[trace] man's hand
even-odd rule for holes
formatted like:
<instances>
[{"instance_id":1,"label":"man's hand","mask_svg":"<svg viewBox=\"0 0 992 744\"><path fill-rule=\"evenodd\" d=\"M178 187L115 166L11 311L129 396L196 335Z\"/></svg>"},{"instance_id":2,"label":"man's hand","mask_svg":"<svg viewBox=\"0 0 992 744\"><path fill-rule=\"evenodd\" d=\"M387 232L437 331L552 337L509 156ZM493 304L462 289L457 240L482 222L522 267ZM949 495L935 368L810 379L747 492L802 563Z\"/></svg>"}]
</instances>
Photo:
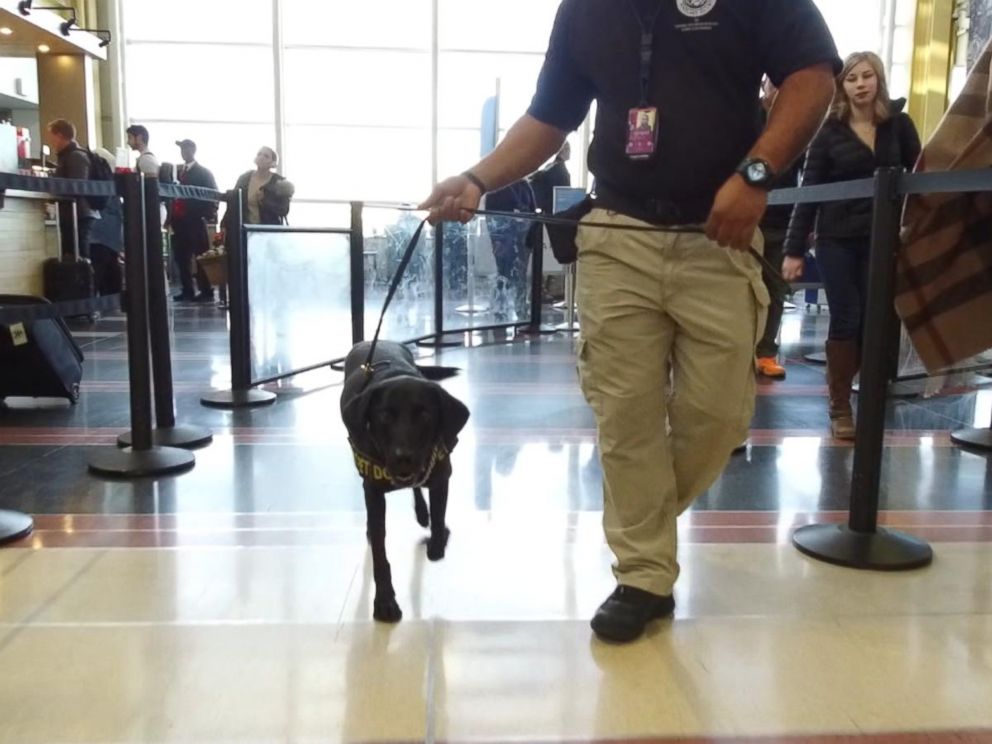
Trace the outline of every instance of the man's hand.
<instances>
[{"instance_id":1,"label":"man's hand","mask_svg":"<svg viewBox=\"0 0 992 744\"><path fill-rule=\"evenodd\" d=\"M793 282L802 277L805 260L802 258L790 256L786 256L783 260L782 271L783 278L788 282Z\"/></svg>"},{"instance_id":2,"label":"man's hand","mask_svg":"<svg viewBox=\"0 0 992 744\"><path fill-rule=\"evenodd\" d=\"M714 204L705 227L706 235L721 246L743 251L749 250L755 232L767 206L767 194L764 190L747 184L739 174L734 174L723 186L717 194Z\"/></svg>"},{"instance_id":3,"label":"man's hand","mask_svg":"<svg viewBox=\"0 0 992 744\"><path fill-rule=\"evenodd\" d=\"M439 183L434 189L430 197L419 206L419 210L429 210L428 221L432 226L442 221L456 221L465 223L472 219L474 212L478 207L483 195L479 188L464 176L456 176Z\"/></svg>"}]
</instances>

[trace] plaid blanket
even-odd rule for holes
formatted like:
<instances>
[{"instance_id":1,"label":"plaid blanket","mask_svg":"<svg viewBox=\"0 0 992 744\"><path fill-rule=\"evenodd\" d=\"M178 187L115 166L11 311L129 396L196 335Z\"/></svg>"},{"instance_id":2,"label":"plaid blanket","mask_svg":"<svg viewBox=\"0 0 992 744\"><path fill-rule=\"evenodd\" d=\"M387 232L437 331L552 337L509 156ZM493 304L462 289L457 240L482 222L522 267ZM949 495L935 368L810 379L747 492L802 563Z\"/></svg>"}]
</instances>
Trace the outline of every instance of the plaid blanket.
<instances>
[{"instance_id":1,"label":"plaid blanket","mask_svg":"<svg viewBox=\"0 0 992 744\"><path fill-rule=\"evenodd\" d=\"M897 260L896 308L924 365L932 374L992 347L992 193L911 195L907 200L902 222L902 247ZM915 172L969 170L992 167L992 41L981 53L959 97L954 102L923 149Z\"/></svg>"}]
</instances>

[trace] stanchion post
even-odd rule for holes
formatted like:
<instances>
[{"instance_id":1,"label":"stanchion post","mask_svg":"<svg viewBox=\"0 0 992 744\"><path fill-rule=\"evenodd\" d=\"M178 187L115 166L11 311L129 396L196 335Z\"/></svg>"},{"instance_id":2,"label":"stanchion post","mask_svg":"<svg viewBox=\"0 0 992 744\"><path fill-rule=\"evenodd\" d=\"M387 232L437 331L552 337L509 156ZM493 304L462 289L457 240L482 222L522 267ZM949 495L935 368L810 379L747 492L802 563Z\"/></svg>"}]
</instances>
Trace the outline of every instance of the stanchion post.
<instances>
[{"instance_id":1,"label":"stanchion post","mask_svg":"<svg viewBox=\"0 0 992 744\"><path fill-rule=\"evenodd\" d=\"M146 233L145 238L146 254L149 336L154 394L155 427L152 433L153 443L157 445L190 448L203 446L211 442L213 433L202 427L176 425L173 378L171 357L167 294L160 215L161 203L158 179L145 179L144 184L144 200ZM118 437L119 446L126 447L132 445L132 432L126 432Z\"/></svg>"},{"instance_id":2,"label":"stanchion post","mask_svg":"<svg viewBox=\"0 0 992 744\"><path fill-rule=\"evenodd\" d=\"M847 525L825 524L812 525L797 530L793 538L794 545L805 554L825 562L861 569L888 570L907 570L929 565L933 556L931 546L918 538L878 527L879 494L888 378L890 305L894 302L895 280L895 258L898 245L901 199L899 192L901 169L887 168L876 172L869 275L868 300L864 327L861 381L862 393L859 397L856 439L851 486L849 520Z\"/></svg>"},{"instance_id":3,"label":"stanchion post","mask_svg":"<svg viewBox=\"0 0 992 744\"><path fill-rule=\"evenodd\" d=\"M354 345L364 340L365 310L364 234L363 217L364 206L362 202L352 202L350 206L350 258L352 340Z\"/></svg>"},{"instance_id":4,"label":"stanchion post","mask_svg":"<svg viewBox=\"0 0 992 744\"><path fill-rule=\"evenodd\" d=\"M244 225L244 191L237 190L227 209L235 211L227 220L229 233L227 237L228 289L230 320L230 355L232 388L228 391L216 391L201 397L201 404L208 407L226 409L250 408L268 405L276 401L275 393L251 388L251 339L248 276L247 235Z\"/></svg>"},{"instance_id":5,"label":"stanchion post","mask_svg":"<svg viewBox=\"0 0 992 744\"><path fill-rule=\"evenodd\" d=\"M179 449L153 446L152 427L151 374L149 340L148 288L145 240L147 234L146 219L147 214L143 186L144 176L139 174L118 175L118 187L124 198L125 260L127 275L127 332L132 446L123 449L102 448L94 453L89 462L89 469L97 474L121 477L141 477L165 474L185 470L193 466L195 460L192 453Z\"/></svg>"}]
</instances>

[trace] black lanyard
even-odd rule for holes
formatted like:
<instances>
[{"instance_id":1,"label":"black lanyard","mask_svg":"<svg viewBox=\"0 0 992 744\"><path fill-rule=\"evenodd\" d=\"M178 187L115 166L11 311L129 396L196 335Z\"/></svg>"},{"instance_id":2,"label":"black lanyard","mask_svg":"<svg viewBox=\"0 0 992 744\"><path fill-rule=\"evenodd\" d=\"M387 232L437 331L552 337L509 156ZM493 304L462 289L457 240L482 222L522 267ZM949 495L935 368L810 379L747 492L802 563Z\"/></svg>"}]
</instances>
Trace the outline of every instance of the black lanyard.
<instances>
[{"instance_id":1,"label":"black lanyard","mask_svg":"<svg viewBox=\"0 0 992 744\"><path fill-rule=\"evenodd\" d=\"M645 107L648 103L648 93L650 86L654 41L654 29L663 6L666 0L660 0L650 20L646 23L638 9L635 0L628 0L629 5L636 18L641 31L640 44L640 89L641 93L640 106Z\"/></svg>"}]
</instances>

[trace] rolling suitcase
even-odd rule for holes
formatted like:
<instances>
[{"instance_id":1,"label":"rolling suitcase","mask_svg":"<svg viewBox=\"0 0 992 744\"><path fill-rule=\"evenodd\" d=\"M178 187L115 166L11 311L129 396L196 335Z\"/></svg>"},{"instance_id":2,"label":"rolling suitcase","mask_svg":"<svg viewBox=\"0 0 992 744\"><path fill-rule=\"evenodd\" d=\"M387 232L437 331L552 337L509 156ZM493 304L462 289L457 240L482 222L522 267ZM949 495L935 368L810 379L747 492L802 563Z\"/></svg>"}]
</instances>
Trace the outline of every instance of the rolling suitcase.
<instances>
[{"instance_id":1,"label":"rolling suitcase","mask_svg":"<svg viewBox=\"0 0 992 744\"><path fill-rule=\"evenodd\" d=\"M80 254L78 232L73 239L74 255L63 255L59 258L50 258L43 262L43 290L45 298L52 302L86 300L96 297L95 274L91 262ZM73 204L71 225L66 225L59 221L58 228L61 236L62 230L77 230L77 212L75 202Z\"/></svg>"},{"instance_id":2,"label":"rolling suitcase","mask_svg":"<svg viewBox=\"0 0 992 744\"><path fill-rule=\"evenodd\" d=\"M24 321L6 320L2 311L7 308L50 304L46 299L20 295L0 295L0 400L12 396L39 397L63 397L74 403L78 401L84 356L61 317L41 318Z\"/></svg>"}]
</instances>

